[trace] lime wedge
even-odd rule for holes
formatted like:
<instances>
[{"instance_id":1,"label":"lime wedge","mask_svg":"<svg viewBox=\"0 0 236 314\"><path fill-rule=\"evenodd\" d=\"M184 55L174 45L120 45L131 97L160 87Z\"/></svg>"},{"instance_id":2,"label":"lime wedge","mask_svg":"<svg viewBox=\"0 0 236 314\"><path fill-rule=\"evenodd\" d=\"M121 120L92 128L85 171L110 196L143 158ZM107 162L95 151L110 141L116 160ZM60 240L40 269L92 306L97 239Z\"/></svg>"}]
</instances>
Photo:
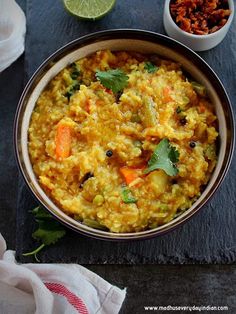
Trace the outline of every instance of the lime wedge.
<instances>
[{"instance_id":1,"label":"lime wedge","mask_svg":"<svg viewBox=\"0 0 236 314\"><path fill-rule=\"evenodd\" d=\"M107 14L113 7L116 1L117 0L63 0L66 10L71 14L77 17L82 19L86 19L95 20L100 18Z\"/></svg>"}]
</instances>

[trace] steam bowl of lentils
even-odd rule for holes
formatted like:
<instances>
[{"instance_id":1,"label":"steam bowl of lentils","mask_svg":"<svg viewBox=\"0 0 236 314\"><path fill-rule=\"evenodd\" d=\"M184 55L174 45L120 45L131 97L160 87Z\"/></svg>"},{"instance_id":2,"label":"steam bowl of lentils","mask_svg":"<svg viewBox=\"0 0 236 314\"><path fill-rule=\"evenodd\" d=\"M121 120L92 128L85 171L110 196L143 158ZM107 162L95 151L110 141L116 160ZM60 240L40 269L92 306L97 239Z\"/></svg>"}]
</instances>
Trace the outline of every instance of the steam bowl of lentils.
<instances>
[{"instance_id":1,"label":"steam bowl of lentils","mask_svg":"<svg viewBox=\"0 0 236 314\"><path fill-rule=\"evenodd\" d=\"M233 116L230 103L224 88L215 74L203 60L188 48L165 36L147 31L125 29L100 32L86 36L72 42L58 50L41 65L26 87L18 106L15 123L15 146L18 163L27 184L39 202L63 223L75 230L90 236L110 240L122 240L145 239L165 233L182 224L201 208L216 190L226 174L232 155L234 140Z\"/></svg>"},{"instance_id":2,"label":"steam bowl of lentils","mask_svg":"<svg viewBox=\"0 0 236 314\"><path fill-rule=\"evenodd\" d=\"M233 0L166 0L164 10L163 21L166 32L169 36L181 42L196 51L202 51L211 49L220 43L226 35L230 27L234 14L234 4Z\"/></svg>"}]
</instances>

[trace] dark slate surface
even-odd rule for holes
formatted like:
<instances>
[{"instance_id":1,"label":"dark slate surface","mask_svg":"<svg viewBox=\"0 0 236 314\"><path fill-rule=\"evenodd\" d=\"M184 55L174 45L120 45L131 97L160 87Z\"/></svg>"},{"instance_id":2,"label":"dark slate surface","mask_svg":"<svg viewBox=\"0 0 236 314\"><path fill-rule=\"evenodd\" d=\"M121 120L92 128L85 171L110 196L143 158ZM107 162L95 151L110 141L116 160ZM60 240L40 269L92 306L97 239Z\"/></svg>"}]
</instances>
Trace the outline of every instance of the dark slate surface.
<instances>
[{"instance_id":1,"label":"dark slate surface","mask_svg":"<svg viewBox=\"0 0 236 314\"><path fill-rule=\"evenodd\" d=\"M209 204L202 209L200 213L182 227L169 234L156 239L132 243L110 243L87 238L68 230L67 236L55 246L47 249L41 256L41 260L45 262L78 262L84 264L93 264L100 263L107 264L178 263L230 263L236 261L236 232L235 223L236 219L235 202L236 195L234 182L236 173L235 156L228 176ZM26 77L27 79L42 61L60 46L77 37L99 30L125 27L145 29L163 33L162 18L162 12L163 2L159 0L148 1L136 0L134 5L134 0L119 0L111 13L102 20L95 22L78 21L65 12L60 1L56 2L52 0L43 2L32 0L27 0L27 19L28 23L26 43L25 63ZM219 75L225 85L233 104L236 100L235 77L234 71L236 64L236 35L234 31L236 24L235 18L231 29L223 43L213 50L201 54ZM31 239L31 234L34 227L31 215L27 212L36 204L21 179L19 183L17 228L17 241L16 246L18 257L22 261L21 253L32 249L35 245Z\"/></svg>"},{"instance_id":2,"label":"dark slate surface","mask_svg":"<svg viewBox=\"0 0 236 314\"><path fill-rule=\"evenodd\" d=\"M24 71L24 54L7 69L0 73L0 149L0 170L1 168L0 180L0 231L6 240L7 238L8 247L13 248L15 247L16 227L16 202L18 191L18 170L15 159L13 148L13 124L16 107L23 89ZM19 0L18 2L24 11L26 10L26 0Z\"/></svg>"},{"instance_id":3,"label":"dark slate surface","mask_svg":"<svg viewBox=\"0 0 236 314\"><path fill-rule=\"evenodd\" d=\"M13 122L17 103L23 88L23 78L24 56L21 56L20 59L9 68L0 74L0 149L0 165L1 170L0 181L0 211L1 215L0 222L0 232L2 232L3 236L7 238L9 247L14 247L15 239L15 235L16 221L15 221L17 189L18 185L18 172L13 151Z\"/></svg>"},{"instance_id":4,"label":"dark slate surface","mask_svg":"<svg viewBox=\"0 0 236 314\"><path fill-rule=\"evenodd\" d=\"M236 281L236 266L234 265L167 265L141 265L137 266L123 265L89 265L88 268L95 272L113 284L123 287L127 287L127 297L119 314L128 314L132 313L141 314L148 312L143 310L145 305L212 305L216 306L221 305L225 305L229 307L229 311L224 311L220 313L236 313L236 300L235 295ZM17 179L18 175L16 165L14 159L12 145L12 126L14 113L19 96L22 90L23 83L24 63L24 55L9 68L0 74L0 106L1 110L0 119L1 126L0 131L0 163L1 167L0 186L0 210L1 214L0 223L0 230L7 241L9 247L13 249L16 241L15 232L16 199L17 191ZM25 0L17 0L24 7ZM18 238L23 229L18 228Z\"/></svg>"},{"instance_id":5,"label":"dark slate surface","mask_svg":"<svg viewBox=\"0 0 236 314\"><path fill-rule=\"evenodd\" d=\"M236 278L236 270L235 266L201 265L179 265L181 266L165 265L126 266L116 265L108 266L100 265L95 265L87 267L112 283L116 284L120 287L127 287L127 296L119 314L135 314L154 313L199 313L211 313L236 314L236 300L235 296ZM228 311L210 312L212 311L196 311L192 312L188 311L145 311L144 306L184 306L188 305L193 306L228 306Z\"/></svg>"}]
</instances>

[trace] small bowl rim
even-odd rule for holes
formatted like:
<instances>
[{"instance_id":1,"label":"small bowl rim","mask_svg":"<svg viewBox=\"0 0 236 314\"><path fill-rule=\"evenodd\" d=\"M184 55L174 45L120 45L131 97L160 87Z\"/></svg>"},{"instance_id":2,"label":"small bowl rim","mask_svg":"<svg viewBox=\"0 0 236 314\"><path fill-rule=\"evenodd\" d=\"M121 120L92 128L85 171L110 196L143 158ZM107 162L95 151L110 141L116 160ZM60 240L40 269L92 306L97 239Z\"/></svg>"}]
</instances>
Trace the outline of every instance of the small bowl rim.
<instances>
[{"instance_id":1,"label":"small bowl rim","mask_svg":"<svg viewBox=\"0 0 236 314\"><path fill-rule=\"evenodd\" d=\"M157 33L149 31L137 29L110 29L83 36L74 40L59 48L47 58L40 65L31 77L25 87L20 98L16 111L14 122L13 136L14 146L14 151L18 167L28 188L39 203L45 207L53 216L63 224L77 232L90 237L102 240L115 241L129 241L144 240L159 236L171 231L182 225L201 209L209 201L223 181L229 168L233 155L235 140L235 125L232 107L229 97L222 83L217 75L211 67L199 55L183 44L167 36ZM225 164L220 170L214 183L208 193L198 206L190 210L191 206L188 210L188 213L180 220L173 219L170 225L164 224L162 229L158 229L156 228L139 232L125 233L117 233L102 231L89 227L83 230L60 217L58 213L56 215L53 210L42 204L42 200L38 196L33 189L24 171L18 145L19 121L21 111L26 97L30 91L30 89L38 84L37 78L41 79L40 75L46 72L52 61L57 61L74 49L74 50L98 41L113 39L129 39L133 38L156 43L161 39L167 47L175 45L178 45L180 49L191 55L195 61L198 60L207 71L209 76L213 77L216 81L215 83L221 90L228 111L231 136L228 144L227 158L224 157Z\"/></svg>"},{"instance_id":2,"label":"small bowl rim","mask_svg":"<svg viewBox=\"0 0 236 314\"><path fill-rule=\"evenodd\" d=\"M231 25L234 15L234 11L235 11L234 7L234 3L233 0L228 0L229 4L229 8L231 11L231 13L225 25L215 32L210 34L201 35L193 34L187 32L181 29L174 21L170 12L170 4L171 0L165 0L165 5L164 9L167 14L168 19L171 24L175 29L175 30L180 32L183 36L184 35L189 38L202 39L207 39L218 36L220 32L224 32L225 29ZM164 17L165 19L165 14Z\"/></svg>"}]
</instances>

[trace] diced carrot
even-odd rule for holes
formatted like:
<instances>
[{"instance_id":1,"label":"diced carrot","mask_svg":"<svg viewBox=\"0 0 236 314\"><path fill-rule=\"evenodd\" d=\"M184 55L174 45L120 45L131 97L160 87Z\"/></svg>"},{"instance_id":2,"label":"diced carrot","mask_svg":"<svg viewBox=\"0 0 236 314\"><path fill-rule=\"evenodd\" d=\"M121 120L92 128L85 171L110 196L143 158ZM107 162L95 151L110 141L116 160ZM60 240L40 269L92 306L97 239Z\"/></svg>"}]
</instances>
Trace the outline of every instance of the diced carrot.
<instances>
[{"instance_id":1,"label":"diced carrot","mask_svg":"<svg viewBox=\"0 0 236 314\"><path fill-rule=\"evenodd\" d=\"M85 108L86 112L90 113L90 103L88 99L85 104Z\"/></svg>"},{"instance_id":2,"label":"diced carrot","mask_svg":"<svg viewBox=\"0 0 236 314\"><path fill-rule=\"evenodd\" d=\"M112 90L103 86L102 87L105 91L107 93L111 95L113 95L113 94Z\"/></svg>"},{"instance_id":3,"label":"diced carrot","mask_svg":"<svg viewBox=\"0 0 236 314\"><path fill-rule=\"evenodd\" d=\"M137 171L134 169L127 167L123 167L119 169L121 170L120 171L124 178L127 184L129 184L133 181L138 178Z\"/></svg>"},{"instance_id":4,"label":"diced carrot","mask_svg":"<svg viewBox=\"0 0 236 314\"><path fill-rule=\"evenodd\" d=\"M96 101L96 105L99 106L103 105L104 101L100 99L99 99L97 100Z\"/></svg>"},{"instance_id":5,"label":"diced carrot","mask_svg":"<svg viewBox=\"0 0 236 314\"><path fill-rule=\"evenodd\" d=\"M57 128L55 140L56 148L56 155L57 159L69 157L71 148L71 136L72 138L71 130L70 126L61 124L59 124Z\"/></svg>"},{"instance_id":6,"label":"diced carrot","mask_svg":"<svg viewBox=\"0 0 236 314\"><path fill-rule=\"evenodd\" d=\"M171 89L169 87L165 87L163 90L163 102L166 103L167 103L173 100L171 96L170 97L170 93Z\"/></svg>"},{"instance_id":7,"label":"diced carrot","mask_svg":"<svg viewBox=\"0 0 236 314\"><path fill-rule=\"evenodd\" d=\"M202 104L200 103L199 107L198 108L199 113L204 113L206 109L206 107Z\"/></svg>"},{"instance_id":8,"label":"diced carrot","mask_svg":"<svg viewBox=\"0 0 236 314\"><path fill-rule=\"evenodd\" d=\"M105 88L105 91L110 94L113 95L113 93L111 89Z\"/></svg>"},{"instance_id":9,"label":"diced carrot","mask_svg":"<svg viewBox=\"0 0 236 314\"><path fill-rule=\"evenodd\" d=\"M135 180L141 176L140 171L141 169L142 171L145 167L146 166L142 166L134 168L129 167L125 166L121 168L120 167L120 171L123 176L125 180L128 185Z\"/></svg>"}]
</instances>

